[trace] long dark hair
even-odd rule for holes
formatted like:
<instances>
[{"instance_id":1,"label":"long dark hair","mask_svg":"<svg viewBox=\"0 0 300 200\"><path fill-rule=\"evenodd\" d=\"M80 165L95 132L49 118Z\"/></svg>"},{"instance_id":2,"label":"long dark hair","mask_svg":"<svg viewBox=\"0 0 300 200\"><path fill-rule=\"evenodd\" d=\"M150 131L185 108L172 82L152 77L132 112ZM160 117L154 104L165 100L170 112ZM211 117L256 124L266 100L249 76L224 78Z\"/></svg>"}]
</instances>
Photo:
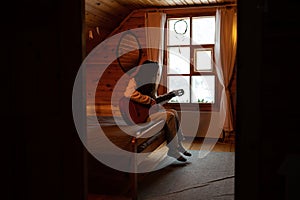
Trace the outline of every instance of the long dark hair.
<instances>
[{"instance_id":1,"label":"long dark hair","mask_svg":"<svg viewBox=\"0 0 300 200\"><path fill-rule=\"evenodd\" d=\"M140 67L140 68L138 72L135 76L135 80L137 84L137 91L141 92L142 94L147 95L153 98L156 98L156 93L155 89L156 87L156 83L157 75L159 68L158 62L153 61L149 60L147 60L143 62L143 63Z\"/></svg>"}]
</instances>

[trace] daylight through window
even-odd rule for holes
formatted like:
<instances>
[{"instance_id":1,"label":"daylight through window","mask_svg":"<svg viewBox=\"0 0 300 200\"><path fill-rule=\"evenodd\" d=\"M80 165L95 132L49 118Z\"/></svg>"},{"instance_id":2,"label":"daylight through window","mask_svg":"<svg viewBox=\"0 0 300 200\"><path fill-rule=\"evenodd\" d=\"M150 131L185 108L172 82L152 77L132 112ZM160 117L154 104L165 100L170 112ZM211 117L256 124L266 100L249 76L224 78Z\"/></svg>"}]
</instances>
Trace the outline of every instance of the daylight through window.
<instances>
[{"instance_id":1,"label":"daylight through window","mask_svg":"<svg viewBox=\"0 0 300 200\"><path fill-rule=\"evenodd\" d=\"M179 97L174 97L169 103L189 103L212 104L216 101L216 76L214 66L214 59L213 61L215 38L215 16L196 16L192 17L168 18L167 25L167 46L166 44L167 52L167 61L166 80L169 91L181 88L185 91L184 95Z\"/></svg>"}]
</instances>

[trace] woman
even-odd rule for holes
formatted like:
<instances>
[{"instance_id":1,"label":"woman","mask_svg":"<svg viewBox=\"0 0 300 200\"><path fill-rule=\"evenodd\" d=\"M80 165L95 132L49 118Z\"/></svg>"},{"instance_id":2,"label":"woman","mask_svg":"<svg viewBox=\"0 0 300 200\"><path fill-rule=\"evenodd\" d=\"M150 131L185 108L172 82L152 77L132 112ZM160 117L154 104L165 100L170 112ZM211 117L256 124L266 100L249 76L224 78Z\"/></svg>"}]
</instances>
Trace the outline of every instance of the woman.
<instances>
[{"instance_id":1,"label":"woman","mask_svg":"<svg viewBox=\"0 0 300 200\"><path fill-rule=\"evenodd\" d=\"M156 103L156 90L157 86L156 81L158 73L159 67L158 63L150 60L146 60L142 65L138 67L138 72L131 78L127 87L124 93L124 96L129 98L134 101L139 103L158 107ZM178 117L177 111L173 109L160 109L148 116L147 121L154 120L158 120L162 119L165 120L165 125L164 127L166 135L167 145L169 149L168 152L168 156L176 158L178 161L185 162L186 160L185 156L191 156L191 153L186 150L182 145L182 142L184 139L182 132L179 125L180 125Z\"/></svg>"}]
</instances>

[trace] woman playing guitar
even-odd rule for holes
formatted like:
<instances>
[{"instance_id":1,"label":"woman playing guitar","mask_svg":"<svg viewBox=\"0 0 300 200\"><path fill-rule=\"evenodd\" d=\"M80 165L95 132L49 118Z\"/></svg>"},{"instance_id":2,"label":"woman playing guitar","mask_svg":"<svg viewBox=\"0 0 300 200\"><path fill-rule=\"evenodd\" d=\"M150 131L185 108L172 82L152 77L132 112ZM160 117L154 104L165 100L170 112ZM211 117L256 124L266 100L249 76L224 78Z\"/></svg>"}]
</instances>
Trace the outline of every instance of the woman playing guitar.
<instances>
[{"instance_id":1,"label":"woman playing guitar","mask_svg":"<svg viewBox=\"0 0 300 200\"><path fill-rule=\"evenodd\" d=\"M185 156L191 156L191 153L184 149L181 142L184 138L180 127L178 115L176 110L172 109L160 109L159 103L170 100L173 96L180 96L183 94L183 90L173 91L163 96L156 97L156 80L159 67L158 63L150 60L146 60L142 65L138 67L138 72L130 80L126 89L124 93L124 97L120 101L120 109L123 117L127 122L128 124L141 123L152 120L158 120L162 119L165 120L165 124L164 128L165 130L167 143L169 148L168 155L177 159L178 161L185 162L186 160ZM123 102L127 99L127 103ZM127 105L127 108L123 107ZM127 109L129 112L126 112Z\"/></svg>"}]
</instances>

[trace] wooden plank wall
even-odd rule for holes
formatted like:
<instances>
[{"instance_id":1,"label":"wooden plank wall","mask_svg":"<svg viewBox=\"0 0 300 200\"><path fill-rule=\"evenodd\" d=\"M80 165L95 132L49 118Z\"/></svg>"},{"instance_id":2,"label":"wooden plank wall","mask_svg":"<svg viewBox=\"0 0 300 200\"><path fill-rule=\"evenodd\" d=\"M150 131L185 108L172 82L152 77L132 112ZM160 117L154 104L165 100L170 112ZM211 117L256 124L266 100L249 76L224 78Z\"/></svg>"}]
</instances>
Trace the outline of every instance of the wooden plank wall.
<instances>
[{"instance_id":1,"label":"wooden plank wall","mask_svg":"<svg viewBox=\"0 0 300 200\"><path fill-rule=\"evenodd\" d=\"M106 116L111 116L113 111L117 115L119 114L116 101L111 102L111 99L113 91L118 95L122 95L126 87L128 79L128 77L126 81L126 77L118 64L117 59L111 62L112 58L108 56L116 56L116 50L119 41L117 39L112 41L106 42L102 42L104 45L104 52L107 56L99 54L99 59L97 60L94 59L92 63L88 63L86 66L86 70L87 105L87 112L88 116L91 112L91 109L93 109L93 98L95 101L95 108L97 115ZM145 26L145 21L144 12L134 12L127 18L126 23L121 24L118 29L115 30L114 35L121 33L130 29L140 28ZM145 34L141 31L136 33L136 35L142 47L145 45ZM114 90L115 86L122 76L124 83L118 84L121 86ZM91 85L95 84L95 80L98 84L95 95L93 91ZM105 69L101 78L97 76L97 72ZM145 51L143 51L143 56L146 56Z\"/></svg>"}]
</instances>

